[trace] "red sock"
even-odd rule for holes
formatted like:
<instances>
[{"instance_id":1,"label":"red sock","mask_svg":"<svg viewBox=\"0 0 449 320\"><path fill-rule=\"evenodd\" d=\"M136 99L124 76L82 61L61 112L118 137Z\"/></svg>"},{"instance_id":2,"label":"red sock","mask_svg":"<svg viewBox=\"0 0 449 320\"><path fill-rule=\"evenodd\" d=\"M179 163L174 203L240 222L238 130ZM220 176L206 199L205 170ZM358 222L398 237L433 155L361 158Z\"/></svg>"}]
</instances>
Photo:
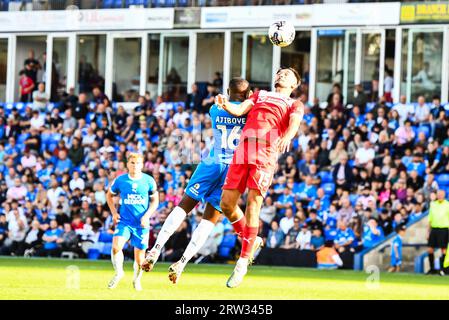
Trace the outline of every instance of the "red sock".
<instances>
[{"instance_id":1,"label":"red sock","mask_svg":"<svg viewBox=\"0 0 449 320\"><path fill-rule=\"evenodd\" d=\"M249 256L255 240L258 233L258 227L250 227L246 225L243 232L242 243L241 255L239 256L242 258L248 258Z\"/></svg>"},{"instance_id":2,"label":"red sock","mask_svg":"<svg viewBox=\"0 0 449 320\"><path fill-rule=\"evenodd\" d=\"M244 229L246 225L246 219L244 215L240 218L240 219L236 221L231 223L236 233L239 237L243 237L244 231Z\"/></svg>"}]
</instances>

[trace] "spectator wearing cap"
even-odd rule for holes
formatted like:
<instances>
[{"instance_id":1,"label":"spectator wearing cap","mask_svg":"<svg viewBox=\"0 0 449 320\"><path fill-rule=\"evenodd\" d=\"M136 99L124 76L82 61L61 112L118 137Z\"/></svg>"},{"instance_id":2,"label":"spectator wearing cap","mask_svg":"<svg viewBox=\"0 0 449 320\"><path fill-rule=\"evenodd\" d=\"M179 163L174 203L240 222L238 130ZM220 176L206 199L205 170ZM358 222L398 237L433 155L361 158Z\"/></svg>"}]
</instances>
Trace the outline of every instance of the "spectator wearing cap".
<instances>
[{"instance_id":1,"label":"spectator wearing cap","mask_svg":"<svg viewBox=\"0 0 449 320\"><path fill-rule=\"evenodd\" d=\"M379 218L379 224L382 229L385 236L389 235L393 230L393 223L388 210L384 208L381 212Z\"/></svg>"},{"instance_id":2,"label":"spectator wearing cap","mask_svg":"<svg viewBox=\"0 0 449 320\"><path fill-rule=\"evenodd\" d=\"M296 248L300 250L310 250L311 248L311 238L312 234L306 222L301 225L301 230L298 234L296 238Z\"/></svg>"},{"instance_id":3,"label":"spectator wearing cap","mask_svg":"<svg viewBox=\"0 0 449 320\"><path fill-rule=\"evenodd\" d=\"M284 238L284 233L279 227L279 225L277 221L273 220L271 223L271 227L268 233L266 244L268 248L278 248L282 245Z\"/></svg>"}]
</instances>

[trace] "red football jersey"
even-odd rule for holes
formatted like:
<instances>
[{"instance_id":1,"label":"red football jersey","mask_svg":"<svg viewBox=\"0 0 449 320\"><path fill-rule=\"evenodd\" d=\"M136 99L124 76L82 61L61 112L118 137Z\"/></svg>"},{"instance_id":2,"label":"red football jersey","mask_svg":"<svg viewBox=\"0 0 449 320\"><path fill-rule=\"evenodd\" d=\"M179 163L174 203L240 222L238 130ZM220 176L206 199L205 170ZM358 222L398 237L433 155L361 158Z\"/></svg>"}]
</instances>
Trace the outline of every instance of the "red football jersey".
<instances>
[{"instance_id":1,"label":"red football jersey","mask_svg":"<svg viewBox=\"0 0 449 320\"><path fill-rule=\"evenodd\" d=\"M250 137L254 137L265 140L270 143L273 143L278 137L282 137L287 130L289 123L290 115L296 111L300 104L295 104L296 100L276 92L262 90L256 92L248 98L254 103L254 104L247 116L247 120L242 132L241 142L242 141Z\"/></svg>"}]
</instances>

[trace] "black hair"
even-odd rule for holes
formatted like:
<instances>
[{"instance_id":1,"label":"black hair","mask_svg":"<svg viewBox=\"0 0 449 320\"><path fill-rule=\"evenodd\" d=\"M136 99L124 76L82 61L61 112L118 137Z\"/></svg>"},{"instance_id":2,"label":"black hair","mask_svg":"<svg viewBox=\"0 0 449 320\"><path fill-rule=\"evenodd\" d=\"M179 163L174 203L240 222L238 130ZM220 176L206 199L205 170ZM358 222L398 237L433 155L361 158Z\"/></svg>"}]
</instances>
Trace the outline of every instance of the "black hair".
<instances>
[{"instance_id":1,"label":"black hair","mask_svg":"<svg viewBox=\"0 0 449 320\"><path fill-rule=\"evenodd\" d=\"M297 84L299 84L301 82L301 78L298 72L294 68L290 67L285 67L282 66L277 70L276 74L280 72L282 70L288 70L292 71L295 76L297 80Z\"/></svg>"},{"instance_id":2,"label":"black hair","mask_svg":"<svg viewBox=\"0 0 449 320\"><path fill-rule=\"evenodd\" d=\"M235 77L230 80L228 88L229 88L229 96L240 98L242 101L249 97L250 87L249 82L246 80L240 77Z\"/></svg>"}]
</instances>

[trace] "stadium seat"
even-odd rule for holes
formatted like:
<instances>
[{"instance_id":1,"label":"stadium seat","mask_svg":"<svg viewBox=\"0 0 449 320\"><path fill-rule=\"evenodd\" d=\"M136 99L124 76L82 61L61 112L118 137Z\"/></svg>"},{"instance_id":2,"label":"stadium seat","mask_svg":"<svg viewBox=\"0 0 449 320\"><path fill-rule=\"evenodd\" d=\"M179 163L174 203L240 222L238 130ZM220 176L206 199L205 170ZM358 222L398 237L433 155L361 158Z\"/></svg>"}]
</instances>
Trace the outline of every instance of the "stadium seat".
<instances>
[{"instance_id":1,"label":"stadium seat","mask_svg":"<svg viewBox=\"0 0 449 320\"><path fill-rule=\"evenodd\" d=\"M108 243L112 243L113 235L105 232L101 232L98 240L100 242Z\"/></svg>"},{"instance_id":2,"label":"stadium seat","mask_svg":"<svg viewBox=\"0 0 449 320\"><path fill-rule=\"evenodd\" d=\"M322 189L323 188L326 195L333 195L335 192L335 184L333 183L326 183L322 185Z\"/></svg>"},{"instance_id":3,"label":"stadium seat","mask_svg":"<svg viewBox=\"0 0 449 320\"><path fill-rule=\"evenodd\" d=\"M355 160L354 159L350 159L349 161L348 159L348 165L352 168L353 168L355 164Z\"/></svg>"},{"instance_id":4,"label":"stadium seat","mask_svg":"<svg viewBox=\"0 0 449 320\"><path fill-rule=\"evenodd\" d=\"M110 243L104 243L102 250L101 249L101 254L103 255L110 256L111 254L112 246L112 242Z\"/></svg>"},{"instance_id":5,"label":"stadium seat","mask_svg":"<svg viewBox=\"0 0 449 320\"><path fill-rule=\"evenodd\" d=\"M93 248L91 248L88 250L87 257L90 260L98 260L100 256L100 250Z\"/></svg>"},{"instance_id":6,"label":"stadium seat","mask_svg":"<svg viewBox=\"0 0 449 320\"><path fill-rule=\"evenodd\" d=\"M228 259L232 258L231 255L232 250L235 246L237 240L237 236L235 234L229 233L225 234L221 243L218 248L218 256L223 259Z\"/></svg>"},{"instance_id":7,"label":"stadium seat","mask_svg":"<svg viewBox=\"0 0 449 320\"><path fill-rule=\"evenodd\" d=\"M322 171L318 173L318 175L321 179L322 180L321 182L322 184L326 183L333 182L333 176L331 172L327 171Z\"/></svg>"},{"instance_id":8,"label":"stadium seat","mask_svg":"<svg viewBox=\"0 0 449 320\"><path fill-rule=\"evenodd\" d=\"M102 4L102 8L107 9L113 8L114 4L114 0L103 0Z\"/></svg>"},{"instance_id":9,"label":"stadium seat","mask_svg":"<svg viewBox=\"0 0 449 320\"><path fill-rule=\"evenodd\" d=\"M436 178L435 178L439 186L442 187L449 186L449 174L439 174L441 175L437 175Z\"/></svg>"},{"instance_id":10,"label":"stadium seat","mask_svg":"<svg viewBox=\"0 0 449 320\"><path fill-rule=\"evenodd\" d=\"M181 7L185 7L189 6L189 2L191 1L187 0L178 0L178 6Z\"/></svg>"}]
</instances>

